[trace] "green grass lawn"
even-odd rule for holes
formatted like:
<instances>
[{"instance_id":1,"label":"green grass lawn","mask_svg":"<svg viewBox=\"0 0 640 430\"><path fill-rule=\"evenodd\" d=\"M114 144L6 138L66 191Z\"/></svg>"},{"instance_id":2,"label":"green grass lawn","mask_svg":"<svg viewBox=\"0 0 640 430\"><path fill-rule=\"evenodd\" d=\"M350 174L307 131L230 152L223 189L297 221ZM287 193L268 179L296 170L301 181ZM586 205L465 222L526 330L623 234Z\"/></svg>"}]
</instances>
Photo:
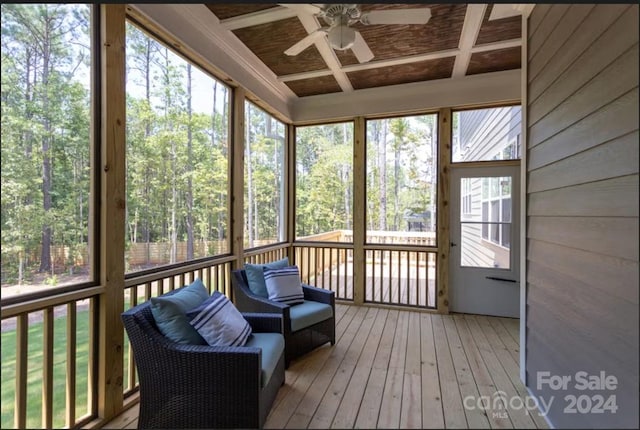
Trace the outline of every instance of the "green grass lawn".
<instances>
[{"instance_id":1,"label":"green grass lawn","mask_svg":"<svg viewBox=\"0 0 640 430\"><path fill-rule=\"evenodd\" d=\"M27 389L27 428L43 428L42 421L42 388L43 322L31 324L28 331L28 366ZM54 320L53 416L53 428L61 428L65 426L66 397L66 350L67 346L66 317L62 316ZM14 428L14 411L16 367L16 330L11 330L1 333L1 348L2 378L1 383L2 415L0 428L5 429ZM77 311L76 346L76 418L88 414L89 334L89 310ZM126 385L128 368L125 364L124 370L125 376L124 380ZM125 363L127 363L127 354L130 348L126 347L125 352Z\"/></svg>"}]
</instances>

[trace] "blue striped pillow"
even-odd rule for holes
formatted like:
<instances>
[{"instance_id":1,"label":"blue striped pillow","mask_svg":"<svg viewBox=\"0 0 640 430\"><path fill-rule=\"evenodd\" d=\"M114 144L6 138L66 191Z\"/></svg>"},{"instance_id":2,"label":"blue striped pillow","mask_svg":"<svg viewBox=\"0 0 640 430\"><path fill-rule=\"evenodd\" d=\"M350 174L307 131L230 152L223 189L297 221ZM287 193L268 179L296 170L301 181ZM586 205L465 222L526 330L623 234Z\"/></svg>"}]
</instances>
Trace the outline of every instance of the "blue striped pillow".
<instances>
[{"instance_id":1,"label":"blue striped pillow","mask_svg":"<svg viewBox=\"0 0 640 430\"><path fill-rule=\"evenodd\" d=\"M264 274L265 282L268 293L268 299L290 305L299 304L303 302L304 296L300 278L299 271L297 266L291 266L280 269L272 269L264 268Z\"/></svg>"},{"instance_id":2,"label":"blue striped pillow","mask_svg":"<svg viewBox=\"0 0 640 430\"><path fill-rule=\"evenodd\" d=\"M208 344L212 346L244 346L248 338L252 331L250 325L227 297L219 292L214 292L206 301L186 314L190 323Z\"/></svg>"}]
</instances>

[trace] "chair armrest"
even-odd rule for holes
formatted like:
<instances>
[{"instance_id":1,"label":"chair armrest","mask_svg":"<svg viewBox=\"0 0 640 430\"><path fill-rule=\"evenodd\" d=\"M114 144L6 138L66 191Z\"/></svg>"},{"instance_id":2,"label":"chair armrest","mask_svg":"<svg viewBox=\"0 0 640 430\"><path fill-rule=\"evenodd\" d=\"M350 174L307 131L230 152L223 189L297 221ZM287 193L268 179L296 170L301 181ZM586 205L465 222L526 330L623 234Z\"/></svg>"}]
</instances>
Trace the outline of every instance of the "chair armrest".
<instances>
[{"instance_id":1,"label":"chair armrest","mask_svg":"<svg viewBox=\"0 0 640 430\"><path fill-rule=\"evenodd\" d=\"M334 306L335 300L335 293L332 291L326 290L308 285L303 284L302 287L303 287L304 299L307 300L314 301L327 304Z\"/></svg>"},{"instance_id":2,"label":"chair armrest","mask_svg":"<svg viewBox=\"0 0 640 430\"><path fill-rule=\"evenodd\" d=\"M251 312L262 313L274 313L283 314L284 309L288 308L290 306L288 305L277 302L271 301L267 299L257 295L250 293L245 293L245 301L249 301L251 304Z\"/></svg>"},{"instance_id":3,"label":"chair armrest","mask_svg":"<svg viewBox=\"0 0 640 430\"><path fill-rule=\"evenodd\" d=\"M252 328L252 331L256 333L283 333L282 316L277 314L269 313L242 313L243 317L248 321Z\"/></svg>"}]
</instances>

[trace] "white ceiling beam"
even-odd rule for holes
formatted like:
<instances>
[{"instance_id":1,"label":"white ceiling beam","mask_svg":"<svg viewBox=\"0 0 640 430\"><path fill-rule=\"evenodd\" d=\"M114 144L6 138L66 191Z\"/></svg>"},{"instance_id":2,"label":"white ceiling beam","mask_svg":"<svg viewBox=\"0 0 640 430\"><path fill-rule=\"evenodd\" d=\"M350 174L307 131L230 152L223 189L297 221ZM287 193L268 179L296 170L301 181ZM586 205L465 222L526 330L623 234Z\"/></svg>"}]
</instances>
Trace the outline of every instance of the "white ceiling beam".
<instances>
[{"instance_id":1,"label":"white ceiling beam","mask_svg":"<svg viewBox=\"0 0 640 430\"><path fill-rule=\"evenodd\" d=\"M297 97L293 91L283 83L278 81L274 72L270 69L230 31L220 25L217 17L203 4L129 4L135 9L179 40L182 45L188 46L200 55L211 64L213 68L221 71L223 81L228 76L233 83L241 85L286 117L291 118L290 103Z\"/></svg>"},{"instance_id":2,"label":"white ceiling beam","mask_svg":"<svg viewBox=\"0 0 640 430\"><path fill-rule=\"evenodd\" d=\"M458 47L460 52L456 58L452 74L453 78L465 76L471 56L471 51L477 38L484 16L487 4L468 4Z\"/></svg>"},{"instance_id":3,"label":"white ceiling beam","mask_svg":"<svg viewBox=\"0 0 640 430\"><path fill-rule=\"evenodd\" d=\"M535 4L494 4L491 12L489 17L489 21L506 18L514 16L523 15L527 18Z\"/></svg>"},{"instance_id":4,"label":"white ceiling beam","mask_svg":"<svg viewBox=\"0 0 640 430\"><path fill-rule=\"evenodd\" d=\"M393 66L431 60L450 57L457 55L460 50L457 49L446 50L423 54L409 56L388 60L373 61L365 63L349 65L341 68L342 72L346 73L377 68ZM324 70L306 72L280 76L278 80L282 82L286 82L298 80L314 78L328 75L334 73L330 70Z\"/></svg>"},{"instance_id":5,"label":"white ceiling beam","mask_svg":"<svg viewBox=\"0 0 640 430\"><path fill-rule=\"evenodd\" d=\"M335 79L343 92L353 92L353 87L346 74L341 70L341 66L333 49L330 45L326 37L323 37L314 43L324 61L333 74ZM298 17L305 29L309 34L321 28L315 16L308 14L300 14Z\"/></svg>"},{"instance_id":6,"label":"white ceiling beam","mask_svg":"<svg viewBox=\"0 0 640 430\"><path fill-rule=\"evenodd\" d=\"M504 49L516 47L521 46L522 42L521 38L513 39L477 45L471 48L471 53L484 52L494 50Z\"/></svg>"},{"instance_id":7,"label":"white ceiling beam","mask_svg":"<svg viewBox=\"0 0 640 430\"><path fill-rule=\"evenodd\" d=\"M233 30L267 23L294 17L296 16L296 12L292 9L280 6L272 8L241 15L226 19L220 20L220 24L229 30Z\"/></svg>"}]
</instances>

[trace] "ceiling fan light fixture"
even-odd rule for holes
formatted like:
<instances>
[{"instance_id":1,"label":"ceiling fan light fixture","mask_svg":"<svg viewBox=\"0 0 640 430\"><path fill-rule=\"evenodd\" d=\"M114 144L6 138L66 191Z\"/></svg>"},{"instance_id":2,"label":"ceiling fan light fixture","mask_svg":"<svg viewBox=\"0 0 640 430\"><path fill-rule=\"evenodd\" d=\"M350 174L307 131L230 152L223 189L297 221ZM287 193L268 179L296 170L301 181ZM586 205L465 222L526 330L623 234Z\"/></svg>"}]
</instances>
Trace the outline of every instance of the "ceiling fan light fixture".
<instances>
[{"instance_id":1,"label":"ceiling fan light fixture","mask_svg":"<svg viewBox=\"0 0 640 430\"><path fill-rule=\"evenodd\" d=\"M345 25L337 25L330 30L327 35L329 43L334 49L339 50L345 50L351 48L355 42L356 34L355 30Z\"/></svg>"}]
</instances>

